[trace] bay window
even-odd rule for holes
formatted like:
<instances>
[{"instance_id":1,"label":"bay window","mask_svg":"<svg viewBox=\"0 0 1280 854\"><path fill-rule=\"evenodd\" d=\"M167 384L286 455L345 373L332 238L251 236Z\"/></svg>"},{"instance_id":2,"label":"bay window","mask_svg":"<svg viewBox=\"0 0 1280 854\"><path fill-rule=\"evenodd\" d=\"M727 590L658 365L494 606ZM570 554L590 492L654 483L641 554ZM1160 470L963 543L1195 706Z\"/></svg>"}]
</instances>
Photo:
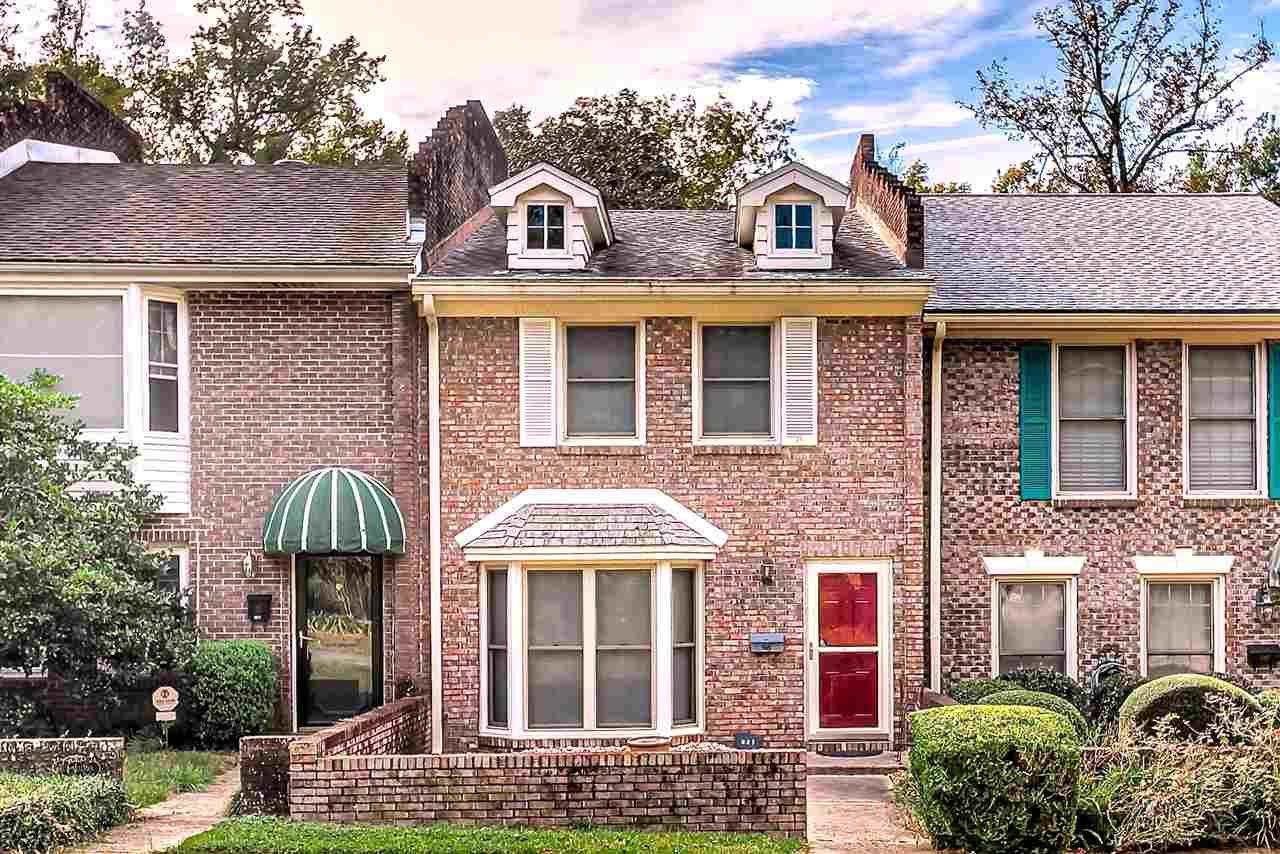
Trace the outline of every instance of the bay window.
<instances>
[{"instance_id":1,"label":"bay window","mask_svg":"<svg viewBox=\"0 0 1280 854\"><path fill-rule=\"evenodd\" d=\"M483 574L484 628L482 725L514 737L561 736L566 732L670 732L672 728L698 725L701 661L699 637L700 582L697 567L658 565L543 566L514 563L488 566Z\"/></svg>"},{"instance_id":2,"label":"bay window","mask_svg":"<svg viewBox=\"0 0 1280 854\"><path fill-rule=\"evenodd\" d=\"M179 404L178 321L178 306L176 302L147 299L148 337L148 431L174 433L180 432Z\"/></svg>"}]
</instances>

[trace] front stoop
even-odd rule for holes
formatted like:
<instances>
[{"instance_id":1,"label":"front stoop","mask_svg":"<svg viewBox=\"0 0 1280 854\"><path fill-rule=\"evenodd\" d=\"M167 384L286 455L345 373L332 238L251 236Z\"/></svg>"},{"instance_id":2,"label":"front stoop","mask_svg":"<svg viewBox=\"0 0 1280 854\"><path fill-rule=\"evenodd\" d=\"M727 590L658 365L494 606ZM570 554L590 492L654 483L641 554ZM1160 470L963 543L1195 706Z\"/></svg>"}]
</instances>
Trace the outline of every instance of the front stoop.
<instances>
[{"instance_id":1,"label":"front stoop","mask_svg":"<svg viewBox=\"0 0 1280 854\"><path fill-rule=\"evenodd\" d=\"M849 757L840 757L824 755L811 749L807 754L807 769L809 777L820 776L866 775L890 775L905 769L906 753L887 750L875 756Z\"/></svg>"}]
</instances>

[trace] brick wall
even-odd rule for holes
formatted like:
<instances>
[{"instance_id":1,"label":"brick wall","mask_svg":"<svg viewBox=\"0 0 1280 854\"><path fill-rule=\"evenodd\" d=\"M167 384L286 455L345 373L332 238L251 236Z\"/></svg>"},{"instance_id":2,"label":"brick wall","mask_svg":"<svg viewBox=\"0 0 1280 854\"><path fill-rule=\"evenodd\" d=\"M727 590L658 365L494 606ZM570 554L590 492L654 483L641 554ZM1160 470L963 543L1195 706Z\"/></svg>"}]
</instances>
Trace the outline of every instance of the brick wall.
<instances>
[{"instance_id":1,"label":"brick wall","mask_svg":"<svg viewBox=\"0 0 1280 854\"><path fill-rule=\"evenodd\" d=\"M238 814L289 815L289 745L300 737L292 735L242 737L239 744L241 792Z\"/></svg>"},{"instance_id":2,"label":"brick wall","mask_svg":"<svg viewBox=\"0 0 1280 854\"><path fill-rule=\"evenodd\" d=\"M45 82L46 92L45 100L10 103L0 102L0 151L25 139L31 139L114 152L122 162L140 162L142 158L142 140L126 123L114 116L108 108L71 80L57 71L48 71Z\"/></svg>"},{"instance_id":3,"label":"brick wall","mask_svg":"<svg viewBox=\"0 0 1280 854\"><path fill-rule=\"evenodd\" d=\"M107 774L119 779L123 779L124 757L124 740L120 738L40 738L34 739L0 739L0 772L36 774Z\"/></svg>"},{"instance_id":4,"label":"brick wall","mask_svg":"<svg viewBox=\"0 0 1280 854\"><path fill-rule=\"evenodd\" d=\"M895 563L895 694L917 687L923 677L923 490L920 441L921 345L919 321L885 318L823 319L819 325L819 446L760 449L696 448L691 444L692 322L686 318L656 318L646 321L647 447L625 449L521 448L518 435L518 333L515 319L446 319L441 320L441 389L443 572L443 667L447 751L477 748L479 681L478 566L465 562L452 537L525 488L659 488L728 532L728 542L707 568L705 588L705 670L706 728L712 738L730 738L737 729L763 734L769 747L796 746L804 741L804 560L814 558L891 557ZM764 630L784 631L787 645L781 655L754 656L749 653L749 633ZM776 562L776 584L766 587L758 580L760 561L768 555Z\"/></svg>"},{"instance_id":5,"label":"brick wall","mask_svg":"<svg viewBox=\"0 0 1280 854\"><path fill-rule=\"evenodd\" d=\"M406 518L408 554L384 559L384 696L390 700L397 679L420 677L424 604L419 597L424 518L417 512L423 491L418 474L416 381L420 323L407 293L347 292L189 292L191 338L192 515L155 517L145 537L153 543L188 544L198 626L205 637L258 639L267 642L281 660L282 726L289 722L292 576L289 558L264 556L261 547L262 521L276 493L298 475L325 464L355 467L385 482L394 493ZM251 626L245 613L247 594L272 593L273 615L269 625ZM241 562L247 553L254 559L253 577L245 577Z\"/></svg>"},{"instance_id":6,"label":"brick wall","mask_svg":"<svg viewBox=\"0 0 1280 854\"><path fill-rule=\"evenodd\" d=\"M1280 686L1280 674L1274 669L1249 669L1244 653L1247 642L1276 641L1280 624L1259 622L1251 600L1265 576L1267 551L1280 535L1280 503L1268 501L1188 502L1182 496L1182 344L1174 339L1137 342L1138 498L1134 507L1055 507L1052 501L1020 501L1018 474L1018 343L1009 341L965 341L949 339L944 344L942 665L945 680L989 675L991 666L991 586L980 557L984 555L1021 555L1026 548L1039 548L1049 555L1086 555L1079 581L1078 637L1080 673L1087 676L1103 652L1116 651L1128 669L1139 667L1140 582L1131 558L1136 554L1171 554L1175 547L1191 545L1200 553L1235 555L1234 566L1226 581L1227 669L1244 673L1260 685Z\"/></svg>"},{"instance_id":7,"label":"brick wall","mask_svg":"<svg viewBox=\"0 0 1280 854\"><path fill-rule=\"evenodd\" d=\"M806 825L806 754L801 750L713 753L611 754L462 754L427 756L303 757L295 747L291 769L291 817L296 820L413 824L445 821L457 824L563 826L586 824L671 830L761 832L803 838Z\"/></svg>"},{"instance_id":8,"label":"brick wall","mask_svg":"<svg viewBox=\"0 0 1280 854\"><path fill-rule=\"evenodd\" d=\"M859 210L875 227L878 233L907 267L919 269L924 267L924 210L919 196L910 190L891 172L876 161L874 135L862 134L851 167L849 183L851 193L850 208Z\"/></svg>"},{"instance_id":9,"label":"brick wall","mask_svg":"<svg viewBox=\"0 0 1280 854\"><path fill-rule=\"evenodd\" d=\"M409 165L408 208L422 216L426 225L424 251L428 251L462 224L472 214L489 204L488 188L506 179L508 168L506 155L480 102L473 100L449 109L414 155Z\"/></svg>"}]
</instances>

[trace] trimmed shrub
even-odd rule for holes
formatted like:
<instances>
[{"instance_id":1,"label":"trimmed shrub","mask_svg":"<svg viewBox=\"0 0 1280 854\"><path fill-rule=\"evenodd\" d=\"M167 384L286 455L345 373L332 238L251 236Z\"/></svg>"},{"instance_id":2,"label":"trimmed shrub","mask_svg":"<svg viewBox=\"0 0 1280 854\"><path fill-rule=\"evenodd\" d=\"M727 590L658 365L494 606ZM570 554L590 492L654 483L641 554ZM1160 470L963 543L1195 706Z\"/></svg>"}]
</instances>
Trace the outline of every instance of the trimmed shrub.
<instances>
[{"instance_id":1,"label":"trimmed shrub","mask_svg":"<svg viewBox=\"0 0 1280 854\"><path fill-rule=\"evenodd\" d=\"M1059 854L1071 843L1075 830L1081 747L1072 727L1063 716L1036 707L990 706L955 706L918 712L910 716L913 740L910 755L910 769L917 788L917 817L938 849L954 848L987 853Z\"/></svg>"},{"instance_id":2,"label":"trimmed shrub","mask_svg":"<svg viewBox=\"0 0 1280 854\"><path fill-rule=\"evenodd\" d=\"M1273 709L1280 709L1280 689L1266 689L1257 698L1259 702L1264 708Z\"/></svg>"},{"instance_id":3,"label":"trimmed shrub","mask_svg":"<svg viewBox=\"0 0 1280 854\"><path fill-rule=\"evenodd\" d=\"M1169 715L1174 715L1173 735L1185 739L1204 732L1221 715L1221 708L1208 700L1210 696L1221 695L1248 714L1255 714L1261 710L1258 700L1243 689L1214 677L1194 674L1177 674L1156 679L1134 690L1122 705L1119 716L1120 731L1128 735L1149 735L1154 733L1157 723Z\"/></svg>"},{"instance_id":4,"label":"trimmed shrub","mask_svg":"<svg viewBox=\"0 0 1280 854\"><path fill-rule=\"evenodd\" d=\"M200 642L188 668L191 679L191 731L201 744L211 747L235 747L241 737L266 733L273 724L279 691L277 663L269 648L263 642L242 640Z\"/></svg>"},{"instance_id":5,"label":"trimmed shrub","mask_svg":"<svg viewBox=\"0 0 1280 854\"><path fill-rule=\"evenodd\" d=\"M1013 683L1025 690L1050 694L1063 699L1082 712L1086 706L1087 696L1085 689L1072 678L1051 668L1039 667L1038 668L1020 669L1000 675L1000 680Z\"/></svg>"},{"instance_id":6,"label":"trimmed shrub","mask_svg":"<svg viewBox=\"0 0 1280 854\"><path fill-rule=\"evenodd\" d=\"M1026 690L1010 690L988 695L980 701L981 705L1021 706L1042 708L1059 714L1066 718L1081 739L1085 739L1088 733L1088 724L1079 710L1067 700L1049 693Z\"/></svg>"},{"instance_id":7,"label":"trimmed shrub","mask_svg":"<svg viewBox=\"0 0 1280 854\"><path fill-rule=\"evenodd\" d=\"M27 776L0 774L0 850L10 850L33 854L52 851L94 838L106 830L128 820L130 813L124 783L109 776Z\"/></svg>"},{"instance_id":8,"label":"trimmed shrub","mask_svg":"<svg viewBox=\"0 0 1280 854\"><path fill-rule=\"evenodd\" d=\"M951 697L961 703L968 704L978 703L987 695L1001 691L1016 690L1019 685L999 679L980 678L963 680L953 685L949 692Z\"/></svg>"},{"instance_id":9,"label":"trimmed shrub","mask_svg":"<svg viewBox=\"0 0 1280 854\"><path fill-rule=\"evenodd\" d=\"M1096 726L1109 729L1115 727L1118 723L1121 706L1133 691L1152 680L1137 674L1119 672L1101 681L1089 691L1086 709L1087 718Z\"/></svg>"}]
</instances>

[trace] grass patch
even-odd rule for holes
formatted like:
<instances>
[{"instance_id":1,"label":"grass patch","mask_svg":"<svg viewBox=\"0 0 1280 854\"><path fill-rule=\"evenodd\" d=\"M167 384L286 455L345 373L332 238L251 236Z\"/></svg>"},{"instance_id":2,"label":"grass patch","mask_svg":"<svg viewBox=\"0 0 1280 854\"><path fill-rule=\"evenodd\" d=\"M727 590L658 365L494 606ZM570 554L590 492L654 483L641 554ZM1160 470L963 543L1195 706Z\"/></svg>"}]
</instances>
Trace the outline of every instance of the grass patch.
<instances>
[{"instance_id":1,"label":"grass patch","mask_svg":"<svg viewBox=\"0 0 1280 854\"><path fill-rule=\"evenodd\" d=\"M203 791L230 763L230 754L210 752L157 750L153 751L130 750L126 756L124 777L130 803L139 808L158 803L177 793Z\"/></svg>"},{"instance_id":2,"label":"grass patch","mask_svg":"<svg viewBox=\"0 0 1280 854\"><path fill-rule=\"evenodd\" d=\"M443 824L416 828L378 827L298 823L283 820L246 818L225 821L207 832L190 839L171 851L187 854L375 854L548 854L713 854L789 854L803 850L806 843L796 839L776 839L761 835L710 833L672 833L612 830L537 830L514 828L468 827Z\"/></svg>"},{"instance_id":3,"label":"grass patch","mask_svg":"<svg viewBox=\"0 0 1280 854\"><path fill-rule=\"evenodd\" d=\"M0 850L39 854L94 838L102 832L127 820L130 813L124 788L119 781L107 776L81 776L0 774Z\"/></svg>"}]
</instances>

